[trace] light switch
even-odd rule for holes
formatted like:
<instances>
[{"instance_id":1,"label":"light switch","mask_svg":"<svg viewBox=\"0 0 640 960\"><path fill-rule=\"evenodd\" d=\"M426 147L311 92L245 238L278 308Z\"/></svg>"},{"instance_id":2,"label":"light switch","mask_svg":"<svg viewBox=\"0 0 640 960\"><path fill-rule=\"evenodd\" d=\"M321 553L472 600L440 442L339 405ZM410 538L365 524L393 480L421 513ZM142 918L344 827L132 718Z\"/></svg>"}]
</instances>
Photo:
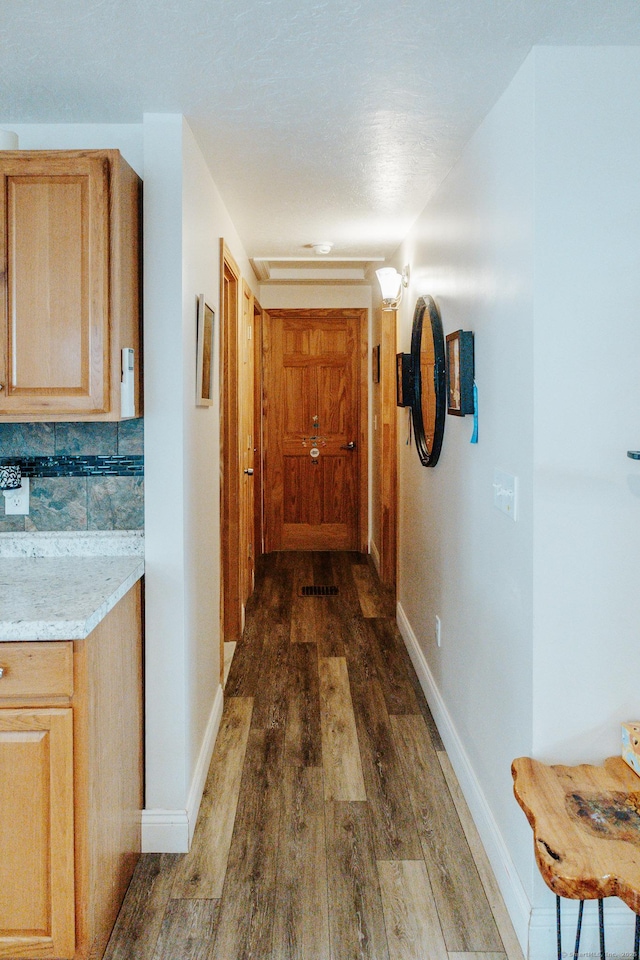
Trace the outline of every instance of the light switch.
<instances>
[{"instance_id":1,"label":"light switch","mask_svg":"<svg viewBox=\"0 0 640 960\"><path fill-rule=\"evenodd\" d=\"M496 508L509 516L515 521L517 518L517 488L518 482L516 477L502 471L494 470L493 493L493 503Z\"/></svg>"}]
</instances>

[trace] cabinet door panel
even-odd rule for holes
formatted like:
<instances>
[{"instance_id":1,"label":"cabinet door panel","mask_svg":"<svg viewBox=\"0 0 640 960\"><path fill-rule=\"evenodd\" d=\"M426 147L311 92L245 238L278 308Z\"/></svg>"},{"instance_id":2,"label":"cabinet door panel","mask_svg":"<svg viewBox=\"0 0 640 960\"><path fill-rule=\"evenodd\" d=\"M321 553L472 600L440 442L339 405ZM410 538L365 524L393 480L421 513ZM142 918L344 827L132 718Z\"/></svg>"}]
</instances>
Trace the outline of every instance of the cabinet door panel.
<instances>
[{"instance_id":1,"label":"cabinet door panel","mask_svg":"<svg viewBox=\"0 0 640 960\"><path fill-rule=\"evenodd\" d=\"M108 266L109 238L107 169L99 159L85 158L66 160L64 168L41 161L0 160L3 239L7 287L3 301L3 389L0 393L0 412L22 412L97 413L108 410L109 392L108 361L109 337Z\"/></svg>"},{"instance_id":2,"label":"cabinet door panel","mask_svg":"<svg viewBox=\"0 0 640 960\"><path fill-rule=\"evenodd\" d=\"M72 724L72 709L30 709L0 710L0 851L0 957L72 958L75 946Z\"/></svg>"}]
</instances>

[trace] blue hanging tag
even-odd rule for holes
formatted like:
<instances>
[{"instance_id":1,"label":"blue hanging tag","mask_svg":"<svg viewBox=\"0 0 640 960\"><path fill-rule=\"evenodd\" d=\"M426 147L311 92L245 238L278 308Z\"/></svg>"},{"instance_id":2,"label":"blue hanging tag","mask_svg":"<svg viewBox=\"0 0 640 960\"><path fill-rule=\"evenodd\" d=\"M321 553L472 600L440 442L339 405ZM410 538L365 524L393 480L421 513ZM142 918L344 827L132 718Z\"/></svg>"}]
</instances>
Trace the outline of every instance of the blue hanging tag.
<instances>
[{"instance_id":1,"label":"blue hanging tag","mask_svg":"<svg viewBox=\"0 0 640 960\"><path fill-rule=\"evenodd\" d=\"M470 442L472 444L478 444L478 392L476 383L474 380L473 389L474 413L474 423L472 436Z\"/></svg>"}]
</instances>

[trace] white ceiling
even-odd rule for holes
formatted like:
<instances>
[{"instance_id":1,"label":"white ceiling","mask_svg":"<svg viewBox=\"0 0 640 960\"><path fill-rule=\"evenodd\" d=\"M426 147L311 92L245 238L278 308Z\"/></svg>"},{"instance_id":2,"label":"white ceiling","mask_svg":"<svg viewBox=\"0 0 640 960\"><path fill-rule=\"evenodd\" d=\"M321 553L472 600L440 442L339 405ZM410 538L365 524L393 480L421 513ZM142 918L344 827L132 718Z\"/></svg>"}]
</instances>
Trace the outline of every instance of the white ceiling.
<instances>
[{"instance_id":1,"label":"white ceiling","mask_svg":"<svg viewBox=\"0 0 640 960\"><path fill-rule=\"evenodd\" d=\"M333 240L332 256L366 258L391 255L455 160L460 150L509 82L533 44L640 44L640 3L636 0L320 0L0 0L0 126L21 122L140 122L143 111L185 113L203 151L250 257L313 257L308 244Z\"/></svg>"}]
</instances>

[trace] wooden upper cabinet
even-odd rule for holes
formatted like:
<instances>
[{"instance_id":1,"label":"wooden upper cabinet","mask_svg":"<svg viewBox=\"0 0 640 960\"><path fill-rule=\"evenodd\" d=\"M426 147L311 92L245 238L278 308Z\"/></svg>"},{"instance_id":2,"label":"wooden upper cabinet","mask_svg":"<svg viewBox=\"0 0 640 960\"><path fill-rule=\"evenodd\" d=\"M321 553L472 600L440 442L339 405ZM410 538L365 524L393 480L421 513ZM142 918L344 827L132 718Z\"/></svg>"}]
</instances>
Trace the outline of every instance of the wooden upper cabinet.
<instances>
[{"instance_id":1,"label":"wooden upper cabinet","mask_svg":"<svg viewBox=\"0 0 640 960\"><path fill-rule=\"evenodd\" d=\"M0 420L115 420L122 419L120 389L123 347L134 348L134 415L141 415L140 338L140 179L116 151L0 151Z\"/></svg>"}]
</instances>

